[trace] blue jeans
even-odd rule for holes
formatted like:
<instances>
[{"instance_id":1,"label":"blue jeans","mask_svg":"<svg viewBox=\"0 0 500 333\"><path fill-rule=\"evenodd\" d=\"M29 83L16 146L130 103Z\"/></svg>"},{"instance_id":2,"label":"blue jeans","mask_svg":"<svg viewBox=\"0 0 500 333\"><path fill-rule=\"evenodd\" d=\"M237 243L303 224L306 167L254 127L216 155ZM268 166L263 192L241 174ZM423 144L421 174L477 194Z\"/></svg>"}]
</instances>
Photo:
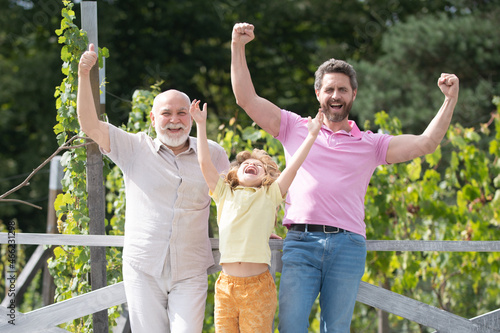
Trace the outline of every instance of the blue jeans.
<instances>
[{"instance_id":1,"label":"blue jeans","mask_svg":"<svg viewBox=\"0 0 500 333\"><path fill-rule=\"evenodd\" d=\"M316 232L289 231L283 244L283 266L279 291L279 332L284 333L301 333L308 332L309 318L312 306L318 295L321 309L320 324L321 332L336 333L348 333L356 300L359 284L364 272L366 256L366 245L365 238L361 235L346 231L335 234Z\"/></svg>"}]
</instances>

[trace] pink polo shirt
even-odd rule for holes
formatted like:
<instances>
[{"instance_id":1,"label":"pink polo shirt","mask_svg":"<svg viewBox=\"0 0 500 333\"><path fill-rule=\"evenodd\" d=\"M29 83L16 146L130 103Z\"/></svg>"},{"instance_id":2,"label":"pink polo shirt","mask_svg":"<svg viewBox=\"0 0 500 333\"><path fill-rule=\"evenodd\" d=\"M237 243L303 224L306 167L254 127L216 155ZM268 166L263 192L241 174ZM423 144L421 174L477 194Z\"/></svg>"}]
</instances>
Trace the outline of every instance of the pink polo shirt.
<instances>
[{"instance_id":1,"label":"pink polo shirt","mask_svg":"<svg viewBox=\"0 0 500 333\"><path fill-rule=\"evenodd\" d=\"M366 238L366 228L364 220L364 200L371 177L376 167L386 163L386 155L391 135L360 131L354 121L348 121L352 130L348 133L344 131L333 132L325 126L322 127L312 148L289 189L286 201L285 216L283 221L284 225L309 223L314 224L334 226L362 235ZM308 134L307 119L285 110L281 110L280 133L276 138L284 145L286 161L294 154Z\"/></svg>"}]
</instances>

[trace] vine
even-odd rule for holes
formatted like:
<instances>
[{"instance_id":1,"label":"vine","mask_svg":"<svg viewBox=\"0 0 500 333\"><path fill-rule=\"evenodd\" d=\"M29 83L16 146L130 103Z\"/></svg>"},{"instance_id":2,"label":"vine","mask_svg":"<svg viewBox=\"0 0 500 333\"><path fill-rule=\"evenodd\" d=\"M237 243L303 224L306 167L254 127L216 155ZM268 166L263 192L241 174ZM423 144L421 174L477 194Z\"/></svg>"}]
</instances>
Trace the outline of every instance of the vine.
<instances>
[{"instance_id":1,"label":"vine","mask_svg":"<svg viewBox=\"0 0 500 333\"><path fill-rule=\"evenodd\" d=\"M61 48L62 72L65 76L61 83L55 90L57 114L57 123L54 128L58 144L63 145L71 135L79 137L71 142L73 149L66 151L61 158L61 163L66 170L62 181L63 193L58 195L54 204L58 219L57 224L59 232L66 234L88 234L88 227L89 219L88 214L86 184L86 150L83 146L85 139L78 122L76 112L76 97L78 85L78 65L80 57L87 47L88 40L85 32L80 30L73 22L75 18L74 5L71 1L63 0L61 27L55 31L58 36L58 42L64 46ZM84 247L58 246L54 251L54 257L50 259L48 266L56 286L55 302L62 301L92 290L88 280L90 269L90 248ZM92 316L87 316L66 324L66 329L75 332L92 332ZM108 56L108 49L99 49L99 63L102 67L102 58ZM118 315L115 307L109 311L111 325ZM110 167L105 164L105 174Z\"/></svg>"}]
</instances>

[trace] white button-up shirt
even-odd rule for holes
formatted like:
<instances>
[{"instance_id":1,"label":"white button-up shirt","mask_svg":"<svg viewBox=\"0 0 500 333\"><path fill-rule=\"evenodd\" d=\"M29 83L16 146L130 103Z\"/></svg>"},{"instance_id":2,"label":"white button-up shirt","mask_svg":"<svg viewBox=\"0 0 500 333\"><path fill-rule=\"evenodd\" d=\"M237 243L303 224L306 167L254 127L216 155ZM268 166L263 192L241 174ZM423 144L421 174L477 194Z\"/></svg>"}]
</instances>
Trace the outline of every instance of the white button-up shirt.
<instances>
[{"instance_id":1,"label":"white button-up shirt","mask_svg":"<svg viewBox=\"0 0 500 333\"><path fill-rule=\"evenodd\" d=\"M176 281L201 274L214 263L208 236L208 221L210 206L209 190L201 172L197 157L196 137L189 137L189 150L176 155L157 139L153 139L144 133L131 134L109 124L111 150L107 155L123 171L126 191L125 238L123 259L137 269L157 277L161 277L166 261L169 260L172 280ZM213 141L209 141L209 147L212 160L219 173L226 172L230 165L224 149Z\"/></svg>"}]
</instances>

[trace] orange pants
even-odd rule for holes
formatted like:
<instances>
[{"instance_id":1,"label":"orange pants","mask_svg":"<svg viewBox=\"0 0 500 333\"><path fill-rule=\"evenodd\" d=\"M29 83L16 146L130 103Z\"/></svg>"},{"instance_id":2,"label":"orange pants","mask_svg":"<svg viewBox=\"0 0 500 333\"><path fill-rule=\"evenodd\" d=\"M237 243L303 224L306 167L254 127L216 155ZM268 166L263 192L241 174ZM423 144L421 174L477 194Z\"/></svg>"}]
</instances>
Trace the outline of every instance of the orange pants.
<instances>
[{"instance_id":1,"label":"orange pants","mask_svg":"<svg viewBox=\"0 0 500 333\"><path fill-rule=\"evenodd\" d=\"M269 271L267 271L259 275L248 277L234 277L221 272L215 286L215 327L217 333L229 333L238 332L259 333L263 332L267 333L271 332L277 303L277 295L274 281Z\"/></svg>"}]
</instances>

